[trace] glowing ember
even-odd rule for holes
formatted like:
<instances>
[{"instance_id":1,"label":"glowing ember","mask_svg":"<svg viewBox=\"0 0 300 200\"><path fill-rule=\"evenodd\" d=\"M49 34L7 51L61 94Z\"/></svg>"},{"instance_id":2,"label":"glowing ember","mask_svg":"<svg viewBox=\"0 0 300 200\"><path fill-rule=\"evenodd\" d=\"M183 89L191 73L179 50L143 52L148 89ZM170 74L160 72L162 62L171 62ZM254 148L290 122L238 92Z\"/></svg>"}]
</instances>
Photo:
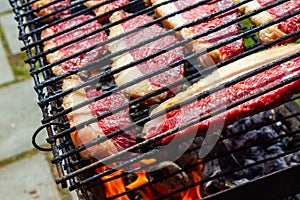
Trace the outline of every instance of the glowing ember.
<instances>
[{"instance_id":1,"label":"glowing ember","mask_svg":"<svg viewBox=\"0 0 300 200\"><path fill-rule=\"evenodd\" d=\"M114 179L104 183L105 189L105 193L107 198L108 198L121 193L126 192L126 190L124 182L122 177L116 179ZM122 174L122 171L116 171L112 173L101 178L103 181L114 177L119 175ZM116 198L113 199L120 200L130 200L127 195L123 195L123 196ZM97 172L101 172L108 168L104 166L96 170Z\"/></svg>"}]
</instances>

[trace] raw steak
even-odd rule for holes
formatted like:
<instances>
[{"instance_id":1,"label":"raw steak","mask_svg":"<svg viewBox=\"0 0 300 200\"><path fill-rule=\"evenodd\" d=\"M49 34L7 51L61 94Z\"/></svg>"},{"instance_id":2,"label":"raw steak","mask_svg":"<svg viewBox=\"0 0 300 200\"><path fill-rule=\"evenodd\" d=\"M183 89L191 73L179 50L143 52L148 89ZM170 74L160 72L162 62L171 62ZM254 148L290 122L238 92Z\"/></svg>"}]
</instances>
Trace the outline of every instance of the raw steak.
<instances>
[{"instance_id":1,"label":"raw steak","mask_svg":"<svg viewBox=\"0 0 300 200\"><path fill-rule=\"evenodd\" d=\"M48 63L53 63L81 51L86 49L103 41L107 40L107 36L105 32L99 32L80 40L63 47L53 53L47 54L46 56ZM91 62L99 56L106 53L106 46L101 46L84 53L74 58L69 59L66 61L53 67L52 70L55 75L60 75L83 66ZM92 32L102 27L97 21L93 21L89 23L80 27L58 36L44 42L44 51L47 51L58 46L82 36ZM81 15L71 19L52 26L48 28L43 31L41 37L45 38L82 23L94 17L90 15Z\"/></svg>"},{"instance_id":2,"label":"raw steak","mask_svg":"<svg viewBox=\"0 0 300 200\"><path fill-rule=\"evenodd\" d=\"M285 35L291 33L300 29L300 14L290 18L286 20L274 25L260 31L259 36L260 40L264 43L269 42ZM274 7L266 11L264 11L250 18L254 25L259 26L267 23L275 19L291 13L296 11L300 9L300 0L289 0L284 3ZM277 2L276 0L254 0L240 7L239 10L243 13L247 14L259 9L271 3ZM299 35L289 40L290 41L294 40L300 37Z\"/></svg>"},{"instance_id":3,"label":"raw steak","mask_svg":"<svg viewBox=\"0 0 300 200\"><path fill-rule=\"evenodd\" d=\"M98 16L108 12L109 11L115 10L115 9L125 5L129 3L129 0L119 0L115 1L108 3L93 10L97 17ZM99 4L108 1L106 0L91 0L84 3L87 7L90 7L95 6Z\"/></svg>"},{"instance_id":4,"label":"raw steak","mask_svg":"<svg viewBox=\"0 0 300 200\"><path fill-rule=\"evenodd\" d=\"M93 123L71 133L71 137L73 142L76 147L92 141L92 140L113 132L131 124L131 121L129 117L129 108L128 108L114 114L98 121L97 124ZM128 103L128 99L121 93L115 93L111 95L81 108L73 111L67 115L70 121L71 126L75 126L88 120L101 115L127 103ZM102 143L95 145L80 153L84 159L89 159L93 157L100 158L116 153L133 145L136 143L134 130L132 130L116 136ZM95 90L80 89L65 96L63 100L63 107L66 109L70 108L89 99L100 95L103 92ZM67 90L83 83L78 76L73 76L69 79L64 79L63 84L63 91Z\"/></svg>"},{"instance_id":5,"label":"raw steak","mask_svg":"<svg viewBox=\"0 0 300 200\"><path fill-rule=\"evenodd\" d=\"M183 58L184 54L183 48L179 47L151 59L150 59L132 67L122 71L115 75L116 84L120 86L146 74L148 74L168 65L178 60ZM183 64L145 80L123 90L126 93L135 98L143 96L165 86L166 86L182 78L183 78ZM128 52L113 58L112 70L114 70L141 58L145 57L174 44L177 42L176 37L169 35L135 49L133 49ZM142 29L108 45L109 50L113 53L127 48L164 33L165 29L155 24L155 25ZM141 15L115 26L110 29L110 37L114 37L128 31L153 21L152 17L145 15ZM111 16L110 20L112 23L129 15L124 12L116 12ZM169 93L164 93L153 98L149 101L154 102L159 102L167 97ZM174 92L177 88L171 90Z\"/></svg>"},{"instance_id":6,"label":"raw steak","mask_svg":"<svg viewBox=\"0 0 300 200\"><path fill-rule=\"evenodd\" d=\"M289 77L297 75L300 73L300 57L297 58L265 71L226 88L188 105L183 106L179 109L170 112L165 115L152 120L145 124L143 132L146 139L148 139L165 132L173 128L181 126L201 116L203 116L217 109L235 102L250 95L273 86ZM225 120L225 125L230 124L241 118L255 114L262 111L270 109L289 99L293 94L300 91L300 80L297 80L280 88L258 97L213 117L207 120L205 120L182 131L175 134L178 135L184 135L194 130L203 135L208 128L217 124ZM183 93L179 99L182 100L192 97L194 91L201 92L216 86L220 82L225 82L232 79L227 76L223 77L222 72L229 70L225 68L223 71L215 72L210 76L199 81L196 86L193 86ZM260 64L264 64L265 55L273 56L273 60L284 56L279 53L292 48L294 49L287 54L294 53L300 51L300 45L292 45L285 47L280 47L277 53L273 55L269 53L274 53L274 49L269 50L264 54L261 53L252 55L244 60L244 64L247 65L252 60L253 69L259 56L264 56L259 59ZM160 111L180 102L175 97L175 100L170 99L169 101L152 112ZM230 65L234 73L234 69L241 64L240 60L235 64ZM163 143L168 141L175 136L174 135L163 139ZM248 71L250 70L247 66L244 71ZM243 72L238 72L240 76Z\"/></svg>"},{"instance_id":7,"label":"raw steak","mask_svg":"<svg viewBox=\"0 0 300 200\"><path fill-rule=\"evenodd\" d=\"M233 5L233 0L214 0L204 5L199 6L193 9L174 16L163 21L164 25L170 28L176 28L193 21L206 16L213 13L225 8ZM214 32L206 36L200 38L188 44L188 46L193 53L205 50L207 48L224 40L240 33L238 29L238 24L233 24L219 31ZM230 58L242 52L243 50L243 38L221 47L204 55L199 57L200 61L203 66L210 66L214 64ZM235 9L206 21L204 21L196 25L182 29L179 34L181 38L186 39L220 25L237 18L238 14L237 9ZM200 2L200 0L179 0L159 7L155 10L158 16L165 16L174 12L178 11L196 3ZM155 5L166 1L168 0L151 0L153 5Z\"/></svg>"},{"instance_id":8,"label":"raw steak","mask_svg":"<svg viewBox=\"0 0 300 200\"><path fill-rule=\"evenodd\" d=\"M50 14L57 10L61 9L70 5L70 0L63 0L58 2L57 2L40 10L39 10L36 12L34 12L35 16L39 17L43 16L47 14ZM56 18L62 18L65 16L70 14L70 10L66 9L66 10L59 12L44 19L45 22L50 21ZM32 8L35 9L39 9L39 7L44 6L48 4L53 2L55 0L40 0L33 3L32 4Z\"/></svg>"}]
</instances>

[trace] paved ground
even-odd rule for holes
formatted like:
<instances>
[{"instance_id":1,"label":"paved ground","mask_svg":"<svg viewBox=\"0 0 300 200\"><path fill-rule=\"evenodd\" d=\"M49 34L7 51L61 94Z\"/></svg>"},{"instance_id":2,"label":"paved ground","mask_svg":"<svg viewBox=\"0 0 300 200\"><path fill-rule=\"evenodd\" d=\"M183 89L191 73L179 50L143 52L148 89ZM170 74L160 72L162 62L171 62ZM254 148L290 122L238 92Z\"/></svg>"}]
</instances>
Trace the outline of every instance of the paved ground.
<instances>
[{"instance_id":1,"label":"paved ground","mask_svg":"<svg viewBox=\"0 0 300 200\"><path fill-rule=\"evenodd\" d=\"M0 69L0 181L0 200L30 200L34 199L49 200L66 200L77 199L76 194L65 194L67 191L62 192L55 183L51 168L53 167L49 163L49 156L41 152L35 151L31 143L31 136L40 124L42 118L40 109L37 105L37 96L33 89L33 82L31 79L19 82L16 82L15 77L8 59L8 54L13 55L20 54L20 49L22 44L17 38L18 35L17 24L14 20L8 0L0 0L0 25L5 37L5 41L0 40L0 58L1 62ZM43 138L38 138L40 144L45 143ZM7 47L2 44L6 41Z\"/></svg>"}]
</instances>

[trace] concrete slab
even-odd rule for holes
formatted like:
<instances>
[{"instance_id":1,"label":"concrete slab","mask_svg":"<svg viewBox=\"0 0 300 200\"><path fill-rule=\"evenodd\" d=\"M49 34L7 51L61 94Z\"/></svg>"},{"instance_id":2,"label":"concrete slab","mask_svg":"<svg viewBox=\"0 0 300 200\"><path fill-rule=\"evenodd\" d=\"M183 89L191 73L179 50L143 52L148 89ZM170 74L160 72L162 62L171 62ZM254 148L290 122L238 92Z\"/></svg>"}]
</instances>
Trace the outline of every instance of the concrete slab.
<instances>
[{"instance_id":1,"label":"concrete slab","mask_svg":"<svg viewBox=\"0 0 300 200\"><path fill-rule=\"evenodd\" d=\"M33 88L33 80L28 80L23 82L11 85L0 89L0 156L0 160L2 160L29 150L33 148L31 141L31 137L35 130L41 125L42 113L40 109L37 104L37 96ZM44 144L46 143L45 139L46 135L41 135L38 139L38 144Z\"/></svg>"},{"instance_id":2,"label":"concrete slab","mask_svg":"<svg viewBox=\"0 0 300 200\"><path fill-rule=\"evenodd\" d=\"M0 13L7 11L13 10L12 9L12 7L10 5L8 0L3 0L1 1L0 2Z\"/></svg>"},{"instance_id":3,"label":"concrete slab","mask_svg":"<svg viewBox=\"0 0 300 200\"><path fill-rule=\"evenodd\" d=\"M73 192L70 192L72 200L79 200L78 196L77 195L76 191L71 191Z\"/></svg>"},{"instance_id":4,"label":"concrete slab","mask_svg":"<svg viewBox=\"0 0 300 200\"><path fill-rule=\"evenodd\" d=\"M18 34L19 32L17 27L17 23L14 19L14 14L12 13L8 13L10 14L6 14L0 17L1 27L2 25L2 30L4 30L5 37L8 43L9 48L11 52L11 53L15 54L20 52L20 49L23 45L21 41L19 40L18 39Z\"/></svg>"},{"instance_id":5,"label":"concrete slab","mask_svg":"<svg viewBox=\"0 0 300 200\"><path fill-rule=\"evenodd\" d=\"M60 198L52 175L48 163L43 154L38 154L31 157L20 160L2 168L0 168L0 192L1 200L31 200L35 199L48 200L59 200Z\"/></svg>"},{"instance_id":6,"label":"concrete slab","mask_svg":"<svg viewBox=\"0 0 300 200\"><path fill-rule=\"evenodd\" d=\"M0 85L3 84L10 82L14 80L14 76L10 66L6 55L2 44L2 42L0 39L0 58L1 62L0 69L1 73L0 74Z\"/></svg>"}]
</instances>

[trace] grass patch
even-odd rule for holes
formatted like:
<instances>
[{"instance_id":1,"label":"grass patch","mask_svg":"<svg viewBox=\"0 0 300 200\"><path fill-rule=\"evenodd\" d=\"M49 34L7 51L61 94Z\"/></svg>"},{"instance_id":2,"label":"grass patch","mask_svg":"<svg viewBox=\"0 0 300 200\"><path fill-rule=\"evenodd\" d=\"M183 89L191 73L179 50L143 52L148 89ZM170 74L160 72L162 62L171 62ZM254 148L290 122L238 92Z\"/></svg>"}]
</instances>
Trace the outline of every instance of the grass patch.
<instances>
[{"instance_id":1,"label":"grass patch","mask_svg":"<svg viewBox=\"0 0 300 200\"><path fill-rule=\"evenodd\" d=\"M300 106L300 97L300 93L293 96L295 99L295 97L299 97L299 98L294 101Z\"/></svg>"},{"instance_id":2,"label":"grass patch","mask_svg":"<svg viewBox=\"0 0 300 200\"><path fill-rule=\"evenodd\" d=\"M17 82L25 80L30 78L31 77L29 73L30 73L30 66L23 61L27 58L27 56L25 52L23 52L16 54L12 54L9 49L8 44L5 37L4 32L4 31L1 26L0 29L0 38L2 42L5 52L7 57L15 78L15 81L13 82Z\"/></svg>"},{"instance_id":3,"label":"grass patch","mask_svg":"<svg viewBox=\"0 0 300 200\"><path fill-rule=\"evenodd\" d=\"M0 167L3 167L10 164L16 162L14 161L20 160L24 158L27 158L37 154L38 152L39 154L39 151L35 149L32 149L32 150L22 153L6 159L0 161Z\"/></svg>"},{"instance_id":4,"label":"grass patch","mask_svg":"<svg viewBox=\"0 0 300 200\"><path fill-rule=\"evenodd\" d=\"M29 65L24 63L24 61L27 57L25 53L20 53L22 54L12 55L8 55L8 58L14 74L15 78L15 79L17 82L25 80L30 78L31 77L29 73L30 72L30 68Z\"/></svg>"},{"instance_id":5,"label":"grass patch","mask_svg":"<svg viewBox=\"0 0 300 200\"><path fill-rule=\"evenodd\" d=\"M250 19L248 19L248 18L243 20L242 19L241 24L244 26L248 29L252 28L253 27L255 26L251 23ZM256 43L251 37L247 37L245 38L244 39L244 46L247 47L255 44ZM258 33L256 33L254 34L257 39L258 37Z\"/></svg>"}]
</instances>

